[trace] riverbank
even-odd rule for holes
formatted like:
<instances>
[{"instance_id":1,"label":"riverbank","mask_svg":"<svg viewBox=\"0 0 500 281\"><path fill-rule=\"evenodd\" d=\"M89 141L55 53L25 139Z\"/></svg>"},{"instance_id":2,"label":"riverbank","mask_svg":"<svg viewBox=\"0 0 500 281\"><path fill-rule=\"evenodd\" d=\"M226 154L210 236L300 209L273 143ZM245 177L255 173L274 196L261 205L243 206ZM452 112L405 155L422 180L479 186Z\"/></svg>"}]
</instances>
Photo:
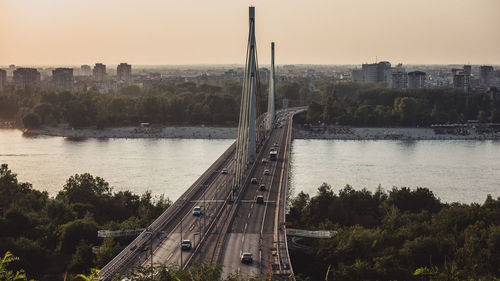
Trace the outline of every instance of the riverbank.
<instances>
[{"instance_id":1,"label":"riverbank","mask_svg":"<svg viewBox=\"0 0 500 281\"><path fill-rule=\"evenodd\" d=\"M237 132L237 128L215 127L200 127L124 127L116 128L94 129L90 128L78 129L55 127L46 127L27 131L26 133L32 135L55 136L74 138L174 138L197 139L236 139Z\"/></svg>"},{"instance_id":2,"label":"riverbank","mask_svg":"<svg viewBox=\"0 0 500 281\"><path fill-rule=\"evenodd\" d=\"M292 136L296 139L326 139L349 140L500 140L500 133L481 133L474 129L469 129L465 132L455 133L436 133L435 129L427 128L404 128L400 127L378 128L362 128L334 126L330 126L323 130L313 130L294 127ZM128 127L97 129L88 128L80 129L74 129L66 127L46 127L27 131L26 133L31 135L54 136L73 138L168 138L195 139L236 139L237 133L237 128L217 127L199 127Z\"/></svg>"},{"instance_id":3,"label":"riverbank","mask_svg":"<svg viewBox=\"0 0 500 281\"><path fill-rule=\"evenodd\" d=\"M438 134L434 129L428 128L403 128L399 127L381 128L358 128L350 127L330 126L323 130L313 130L294 127L293 132L293 137L296 139L326 139L349 140L500 140L500 133L481 133L474 129L469 129L465 131L457 133L442 133Z\"/></svg>"}]
</instances>

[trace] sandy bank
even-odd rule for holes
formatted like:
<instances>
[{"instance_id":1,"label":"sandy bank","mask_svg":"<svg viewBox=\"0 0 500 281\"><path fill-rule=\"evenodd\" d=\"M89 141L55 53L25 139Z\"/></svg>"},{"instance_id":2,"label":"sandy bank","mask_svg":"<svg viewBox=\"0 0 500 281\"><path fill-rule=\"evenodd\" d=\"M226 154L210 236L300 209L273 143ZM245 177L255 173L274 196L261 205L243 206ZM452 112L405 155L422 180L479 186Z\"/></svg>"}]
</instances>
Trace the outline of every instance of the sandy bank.
<instances>
[{"instance_id":1,"label":"sandy bank","mask_svg":"<svg viewBox=\"0 0 500 281\"><path fill-rule=\"evenodd\" d=\"M468 130L468 134L436 134L434 129L428 128L362 128L340 127L333 127L333 126L324 131L315 131L298 128L293 128L293 137L297 139L328 139L351 140L434 140L500 140L500 133L480 133L473 129Z\"/></svg>"},{"instance_id":2,"label":"sandy bank","mask_svg":"<svg viewBox=\"0 0 500 281\"><path fill-rule=\"evenodd\" d=\"M237 128L205 127L151 127L149 128L133 127L107 128L103 129L79 129L46 127L41 129L29 130L29 134L75 138L179 138L202 139L236 139L237 132Z\"/></svg>"}]
</instances>

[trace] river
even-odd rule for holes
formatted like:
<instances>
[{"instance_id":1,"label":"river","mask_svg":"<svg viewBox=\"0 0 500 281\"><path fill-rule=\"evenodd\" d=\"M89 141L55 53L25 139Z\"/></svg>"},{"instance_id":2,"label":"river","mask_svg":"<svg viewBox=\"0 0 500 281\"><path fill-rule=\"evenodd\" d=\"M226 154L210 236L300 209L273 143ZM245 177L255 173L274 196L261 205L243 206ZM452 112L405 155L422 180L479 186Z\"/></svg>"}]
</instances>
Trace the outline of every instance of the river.
<instances>
[{"instance_id":1,"label":"river","mask_svg":"<svg viewBox=\"0 0 500 281\"><path fill-rule=\"evenodd\" d=\"M500 197L500 141L365 141L319 140L294 140L292 144L292 158L290 176L290 185L294 194L302 191L313 194L323 182L329 183L336 192L348 183L357 189L364 188L373 191L380 185L386 190L390 190L393 186L428 187L444 202L483 203L487 194ZM56 195L70 175L87 172L104 178L116 190L130 190L140 194L149 189L154 195L164 194L175 201L228 147L233 140L177 139L88 139L75 141L59 137L23 137L19 130L0 130L0 163L7 163L12 171L18 174L20 182L31 182L36 189L48 191L50 195Z\"/></svg>"}]
</instances>

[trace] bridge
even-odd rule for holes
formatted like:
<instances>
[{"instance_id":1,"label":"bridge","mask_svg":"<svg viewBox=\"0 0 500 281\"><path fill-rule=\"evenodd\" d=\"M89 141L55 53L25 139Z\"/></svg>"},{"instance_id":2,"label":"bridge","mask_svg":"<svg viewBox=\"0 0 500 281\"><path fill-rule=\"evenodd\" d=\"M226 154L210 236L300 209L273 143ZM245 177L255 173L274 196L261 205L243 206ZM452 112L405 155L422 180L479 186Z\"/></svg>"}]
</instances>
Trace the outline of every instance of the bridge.
<instances>
[{"instance_id":1,"label":"bridge","mask_svg":"<svg viewBox=\"0 0 500 281\"><path fill-rule=\"evenodd\" d=\"M176 201L99 272L98 277L107 280L113 279L117 276L126 276L138 265L146 266L156 264L175 264L185 269L194 264L206 262L222 264L224 277L230 274L270 276L289 280L293 274L286 237L287 233L285 214L293 116L306 108L292 108L275 111L275 100L274 42L271 45L271 74L269 85L267 111L262 106L264 95L260 90L255 31L255 7L249 7L249 33L237 139ZM240 259L242 253L252 253L253 263L243 264ZM183 250L180 243L184 240L190 240L192 248ZM102 236L123 235L119 233L102 232ZM192 213L195 207L200 210L199 214Z\"/></svg>"}]
</instances>

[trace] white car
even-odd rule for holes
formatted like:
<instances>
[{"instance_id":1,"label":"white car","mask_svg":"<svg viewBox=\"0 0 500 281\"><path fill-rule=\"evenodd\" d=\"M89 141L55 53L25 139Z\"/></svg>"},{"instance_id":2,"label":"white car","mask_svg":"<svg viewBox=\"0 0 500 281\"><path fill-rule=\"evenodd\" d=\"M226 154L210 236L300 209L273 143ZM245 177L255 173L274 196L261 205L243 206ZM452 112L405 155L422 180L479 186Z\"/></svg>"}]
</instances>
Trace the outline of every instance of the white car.
<instances>
[{"instance_id":1,"label":"white car","mask_svg":"<svg viewBox=\"0 0 500 281\"><path fill-rule=\"evenodd\" d=\"M193 215L196 216L200 216L201 214L201 207L199 206L195 206L193 209Z\"/></svg>"},{"instance_id":2,"label":"white car","mask_svg":"<svg viewBox=\"0 0 500 281\"><path fill-rule=\"evenodd\" d=\"M228 170L225 168L224 167L221 171L221 174L228 174Z\"/></svg>"},{"instance_id":3,"label":"white car","mask_svg":"<svg viewBox=\"0 0 500 281\"><path fill-rule=\"evenodd\" d=\"M270 175L270 173L269 169L265 169L264 171L264 175Z\"/></svg>"}]
</instances>

